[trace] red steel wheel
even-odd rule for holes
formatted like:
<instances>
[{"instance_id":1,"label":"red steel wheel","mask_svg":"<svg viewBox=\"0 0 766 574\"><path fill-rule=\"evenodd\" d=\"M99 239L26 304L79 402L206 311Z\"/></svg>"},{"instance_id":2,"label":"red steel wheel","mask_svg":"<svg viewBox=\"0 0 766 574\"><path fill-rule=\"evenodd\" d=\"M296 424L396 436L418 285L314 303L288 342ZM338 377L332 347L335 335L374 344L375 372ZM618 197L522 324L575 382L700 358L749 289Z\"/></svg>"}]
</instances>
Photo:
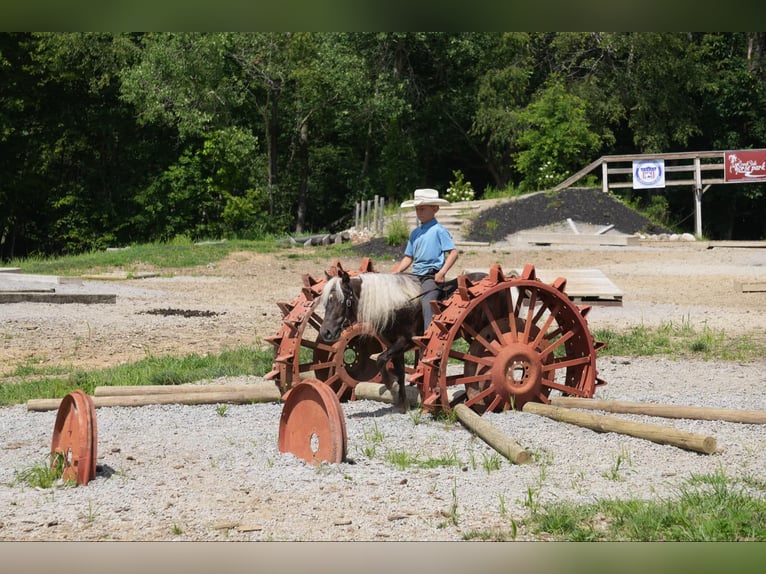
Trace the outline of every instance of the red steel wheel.
<instances>
[{"instance_id":1,"label":"red steel wheel","mask_svg":"<svg viewBox=\"0 0 766 574\"><path fill-rule=\"evenodd\" d=\"M343 401L353 398L353 389L358 381L375 379L371 378L375 364L368 356L385 350L383 344L377 337L343 335L340 340L331 345L323 341L318 334L321 318L316 311L321 293L328 278L317 280L307 274L303 276L304 286L300 295L290 303L277 303L285 316L276 336L266 338L275 346L275 360L271 371L264 377L275 381L282 395L311 373L328 384ZM358 270L349 272L352 276L362 272L374 272L371 260L364 257ZM342 264L336 259L326 272L331 277L336 275Z\"/></svg>"},{"instance_id":2,"label":"red steel wheel","mask_svg":"<svg viewBox=\"0 0 766 574\"><path fill-rule=\"evenodd\" d=\"M430 410L451 409L447 391L464 390L464 403L480 414L520 408L528 401L548 402L552 390L567 395L591 398L597 386L607 383L597 377L596 353L604 344L594 341L585 318L591 307L578 307L565 295L565 279L560 278L549 285L537 279L533 265L527 265L519 277L506 278L499 265L494 265L486 278L474 283L461 275L458 290L444 305L424 335L416 341L422 352L422 358L416 370L424 408Z\"/></svg>"},{"instance_id":3,"label":"red steel wheel","mask_svg":"<svg viewBox=\"0 0 766 574\"><path fill-rule=\"evenodd\" d=\"M331 388L317 379L306 379L292 388L284 397L284 403L280 419L279 436L278 443L280 452L290 453L312 464L318 464L322 462L339 463L346 461L347 447L347 436L345 418L338 398Z\"/></svg>"},{"instance_id":4,"label":"red steel wheel","mask_svg":"<svg viewBox=\"0 0 766 574\"><path fill-rule=\"evenodd\" d=\"M385 350L386 346L378 336L367 333L363 324L358 323L349 327L342 332L340 338L331 345L318 338L316 347L313 354L314 361L313 366L316 377L332 388L340 400L344 401L355 398L354 390L358 382L369 382L380 383L382 378L377 368L376 361L371 357Z\"/></svg>"},{"instance_id":5,"label":"red steel wheel","mask_svg":"<svg viewBox=\"0 0 766 574\"><path fill-rule=\"evenodd\" d=\"M62 478L66 481L76 481L78 485L84 485L96 477L97 443L97 426L94 403L92 398L81 390L75 390L63 398L58 410L51 445L51 467L55 468L61 458L64 466Z\"/></svg>"}]
</instances>

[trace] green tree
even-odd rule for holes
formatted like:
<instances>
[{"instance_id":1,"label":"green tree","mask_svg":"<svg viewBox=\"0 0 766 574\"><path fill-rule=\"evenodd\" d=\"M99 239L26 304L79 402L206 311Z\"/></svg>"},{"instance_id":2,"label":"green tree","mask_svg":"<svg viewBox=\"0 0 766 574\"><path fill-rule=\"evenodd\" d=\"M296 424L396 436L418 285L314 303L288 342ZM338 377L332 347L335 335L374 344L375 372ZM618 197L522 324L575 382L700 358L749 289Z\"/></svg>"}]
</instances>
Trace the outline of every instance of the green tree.
<instances>
[{"instance_id":1,"label":"green tree","mask_svg":"<svg viewBox=\"0 0 766 574\"><path fill-rule=\"evenodd\" d=\"M525 178L525 185L532 189L550 189L569 175L580 166L589 162L591 157L601 148L601 138L590 129L587 119L586 109L587 103L581 98L567 91L562 83L554 78L520 114L520 121L525 128L518 140L521 149L516 157L516 165Z\"/></svg>"}]
</instances>

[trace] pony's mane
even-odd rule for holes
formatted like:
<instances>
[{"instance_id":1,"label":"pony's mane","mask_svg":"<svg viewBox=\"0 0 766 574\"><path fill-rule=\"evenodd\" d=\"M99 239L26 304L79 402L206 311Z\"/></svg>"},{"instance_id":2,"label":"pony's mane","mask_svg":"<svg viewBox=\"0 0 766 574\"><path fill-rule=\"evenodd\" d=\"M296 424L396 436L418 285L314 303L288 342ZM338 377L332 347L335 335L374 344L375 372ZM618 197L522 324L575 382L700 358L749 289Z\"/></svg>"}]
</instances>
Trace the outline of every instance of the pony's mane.
<instances>
[{"instance_id":1,"label":"pony's mane","mask_svg":"<svg viewBox=\"0 0 766 574\"><path fill-rule=\"evenodd\" d=\"M363 272L356 276L361 282L361 288L359 297L357 318L359 322L370 324L373 331L378 332L385 330L393 322L396 311L405 307L420 308L420 284L418 279L411 275L392 273ZM324 305L332 292L342 303L343 297L340 278L334 277L328 280L323 290L320 303Z\"/></svg>"}]
</instances>

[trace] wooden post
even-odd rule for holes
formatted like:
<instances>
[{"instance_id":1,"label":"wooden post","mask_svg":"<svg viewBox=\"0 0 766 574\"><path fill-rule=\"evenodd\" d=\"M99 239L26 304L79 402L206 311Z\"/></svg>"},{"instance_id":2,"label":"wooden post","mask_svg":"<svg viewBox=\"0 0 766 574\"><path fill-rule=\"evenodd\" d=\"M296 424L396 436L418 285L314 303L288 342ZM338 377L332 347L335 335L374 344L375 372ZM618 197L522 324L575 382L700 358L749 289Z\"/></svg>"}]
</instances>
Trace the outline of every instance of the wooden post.
<instances>
[{"instance_id":1,"label":"wooden post","mask_svg":"<svg viewBox=\"0 0 766 574\"><path fill-rule=\"evenodd\" d=\"M366 229L371 231L372 227L371 223L372 221L372 200L367 200L367 222Z\"/></svg>"},{"instance_id":2,"label":"wooden post","mask_svg":"<svg viewBox=\"0 0 766 574\"><path fill-rule=\"evenodd\" d=\"M394 400L391 392L383 384L367 382L358 382L354 388L354 392L356 399L373 400L393 404ZM405 390L410 405L415 405L420 404L420 395L418 389L411 385L406 385Z\"/></svg>"},{"instance_id":3,"label":"wooden post","mask_svg":"<svg viewBox=\"0 0 766 574\"><path fill-rule=\"evenodd\" d=\"M272 382L249 384L191 384L169 385L122 385L100 386L95 387L93 397L106 396L126 396L147 395L166 394L199 393L246 392L257 392L261 390L268 395L277 388Z\"/></svg>"},{"instance_id":4,"label":"wooden post","mask_svg":"<svg viewBox=\"0 0 766 574\"><path fill-rule=\"evenodd\" d=\"M282 399L276 386L271 390L260 387L250 391L228 392L182 392L174 394L154 394L115 396L102 396L92 397L95 408L116 406L133 407L157 404L182 404L191 405L225 403L244 404L256 402L276 402ZM62 399L30 399L27 403L28 411L37 411L58 410Z\"/></svg>"},{"instance_id":5,"label":"wooden post","mask_svg":"<svg viewBox=\"0 0 766 574\"><path fill-rule=\"evenodd\" d=\"M360 229L360 224L359 226L360 218L360 203L356 201L355 206L355 222L354 226L357 231L361 230Z\"/></svg>"},{"instance_id":6,"label":"wooden post","mask_svg":"<svg viewBox=\"0 0 766 574\"><path fill-rule=\"evenodd\" d=\"M646 403L622 401L600 400L575 397L555 397L549 402L554 406L599 410L616 413L640 414L668 418L675 418L709 420L719 420L738 423L759 424L766 424L766 411L727 409L704 407Z\"/></svg>"},{"instance_id":7,"label":"wooden post","mask_svg":"<svg viewBox=\"0 0 766 574\"><path fill-rule=\"evenodd\" d=\"M516 464L524 464L532 461L532 456L530 452L524 449L517 443L505 435L490 423L477 414L464 404L458 404L453 408L460 422L498 452Z\"/></svg>"},{"instance_id":8,"label":"wooden post","mask_svg":"<svg viewBox=\"0 0 766 574\"><path fill-rule=\"evenodd\" d=\"M679 430L669 427L639 423L624 420L619 418L580 412L566 408L533 402L526 402L522 408L523 412L541 415L556 420L589 428L598 432L615 432L649 440L656 443L672 445L683 449L696 451L709 454L715 451L717 447L716 438Z\"/></svg>"},{"instance_id":9,"label":"wooden post","mask_svg":"<svg viewBox=\"0 0 766 574\"><path fill-rule=\"evenodd\" d=\"M385 216L384 218L385 210L385 198L381 196L379 201L380 211L379 229L378 232L382 235L385 231Z\"/></svg>"}]
</instances>

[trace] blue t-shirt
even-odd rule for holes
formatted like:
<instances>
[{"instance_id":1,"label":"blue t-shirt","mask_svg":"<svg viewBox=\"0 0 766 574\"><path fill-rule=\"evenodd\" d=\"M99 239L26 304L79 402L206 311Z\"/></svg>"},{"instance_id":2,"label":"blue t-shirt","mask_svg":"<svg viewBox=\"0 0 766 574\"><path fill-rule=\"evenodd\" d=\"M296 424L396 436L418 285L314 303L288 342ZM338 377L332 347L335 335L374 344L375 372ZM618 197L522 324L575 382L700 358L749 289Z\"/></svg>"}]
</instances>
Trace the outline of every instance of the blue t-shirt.
<instances>
[{"instance_id":1,"label":"blue t-shirt","mask_svg":"<svg viewBox=\"0 0 766 574\"><path fill-rule=\"evenodd\" d=\"M404 254L412 258L413 262L413 274L418 275L434 274L441 269L445 260L445 252L456 248L448 230L434 219L429 222L417 227L411 232Z\"/></svg>"}]
</instances>

